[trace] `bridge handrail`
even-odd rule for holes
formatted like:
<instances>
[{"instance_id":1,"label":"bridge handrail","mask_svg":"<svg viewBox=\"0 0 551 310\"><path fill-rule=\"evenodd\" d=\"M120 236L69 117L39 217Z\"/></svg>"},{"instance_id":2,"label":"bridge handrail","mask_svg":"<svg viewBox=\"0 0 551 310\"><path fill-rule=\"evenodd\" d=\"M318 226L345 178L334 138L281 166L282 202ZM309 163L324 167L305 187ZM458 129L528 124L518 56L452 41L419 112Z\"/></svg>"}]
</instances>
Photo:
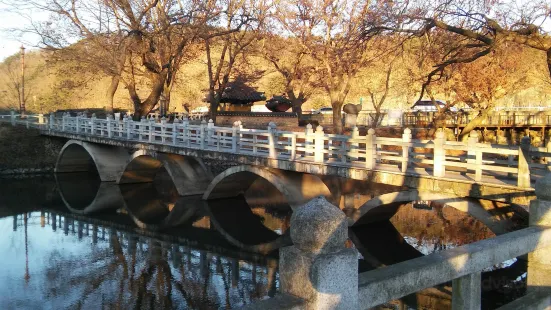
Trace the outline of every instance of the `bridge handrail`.
<instances>
[{"instance_id":1,"label":"bridge handrail","mask_svg":"<svg viewBox=\"0 0 551 310\"><path fill-rule=\"evenodd\" d=\"M506 261L546 247L551 246L551 227L534 226L488 239L432 254L359 274L358 288L359 292L359 303L362 309L368 309L398 298L453 280L456 286L456 281L465 280L472 276L476 281L472 287L472 294L479 294L480 284L480 274L484 269L489 268Z\"/></svg>"},{"instance_id":2,"label":"bridge handrail","mask_svg":"<svg viewBox=\"0 0 551 310\"><path fill-rule=\"evenodd\" d=\"M371 129L367 135L360 135L356 127L350 135L326 134L321 126L315 129L310 125L302 132L280 131L274 126L263 129L246 129L238 122L232 127L221 127L205 121L198 125L191 124L185 119L170 123L163 119L158 123L154 119L133 121L126 116L122 119L87 117L66 115L56 118L52 113L46 123L42 115L30 116L24 120L18 119L16 115L10 114L12 124L25 124L29 127L111 138L165 144L180 147L246 154L283 160L297 160L318 163L331 166L348 167L415 174L418 168L423 169L435 177L446 177L446 173L474 173L473 181L481 183L486 175L493 176L497 173L506 173L502 177L512 178L516 176L516 186L524 188L531 187L531 171L535 173L539 170L543 172L551 171L551 140L543 147L530 147L528 140L519 146L479 143L478 135L474 131L467 142L447 141L443 132L437 132L437 138L430 140L413 139L410 129L405 129L401 138L378 137ZM30 117L38 119L42 124L30 121Z\"/></svg>"}]
</instances>

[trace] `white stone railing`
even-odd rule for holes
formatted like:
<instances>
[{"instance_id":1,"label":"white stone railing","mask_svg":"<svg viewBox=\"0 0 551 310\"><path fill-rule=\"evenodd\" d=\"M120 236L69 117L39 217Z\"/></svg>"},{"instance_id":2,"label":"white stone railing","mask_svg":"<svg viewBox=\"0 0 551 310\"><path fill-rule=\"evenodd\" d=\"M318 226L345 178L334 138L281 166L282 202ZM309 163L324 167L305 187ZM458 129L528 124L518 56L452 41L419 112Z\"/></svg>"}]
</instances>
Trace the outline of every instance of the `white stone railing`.
<instances>
[{"instance_id":1,"label":"white stone railing","mask_svg":"<svg viewBox=\"0 0 551 310\"><path fill-rule=\"evenodd\" d=\"M314 130L311 125L307 126L304 132L279 131L272 122L266 130L244 129L240 122L236 122L233 127L218 127L211 121L193 125L186 118L170 123L163 119L156 123L155 119L135 121L127 117L117 120L110 117L103 119L91 117L65 115L57 119L51 114L46 124L30 123L29 118L18 121L17 116L11 115L12 124L21 123L49 130L116 139L168 145L180 147L225 152L293 161L303 161L332 166L423 175L441 178L463 174L466 181L483 182L496 178L517 180L512 185L524 188L531 188L531 177L538 174L542 175L551 170L551 140L543 147L530 147L530 138L524 137L520 146L479 143L477 133L473 132L467 142L447 141L443 132L437 132L434 140L412 139L411 130L406 128L401 138L378 137L371 128L366 135L360 135L357 128L353 128L351 135L326 134L320 125Z\"/></svg>"}]
</instances>

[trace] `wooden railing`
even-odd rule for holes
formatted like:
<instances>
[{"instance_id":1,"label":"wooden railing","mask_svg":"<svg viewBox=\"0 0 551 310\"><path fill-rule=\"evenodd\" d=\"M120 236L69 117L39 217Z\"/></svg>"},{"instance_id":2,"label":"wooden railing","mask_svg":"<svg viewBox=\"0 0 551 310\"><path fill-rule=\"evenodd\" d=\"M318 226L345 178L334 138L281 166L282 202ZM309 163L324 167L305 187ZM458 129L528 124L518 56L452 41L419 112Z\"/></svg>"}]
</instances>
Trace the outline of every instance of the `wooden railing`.
<instances>
[{"instance_id":1,"label":"wooden railing","mask_svg":"<svg viewBox=\"0 0 551 310\"><path fill-rule=\"evenodd\" d=\"M424 140L412 139L411 130L406 128L401 138L378 137L371 128L366 135L360 135L356 127L350 135L326 134L320 125L315 131L309 124L303 132L279 131L272 122L266 130L244 129L238 121L231 127L218 127L211 121L196 125L190 124L187 119L176 119L172 124L163 119L156 123L154 119L137 121L126 118L117 121L111 117L104 119L65 115L59 119L50 114L47 122L40 123L27 120L9 119L13 123L21 123L49 130L118 139L170 145L179 147L226 152L293 161L304 161L333 166L384 171L390 171L438 177L446 177L449 172L473 175L468 177L476 182L483 182L486 177L517 179L516 186L530 188L531 175L542 174L551 169L551 141L542 147L531 147L529 138L525 137L519 146L479 143L477 133L473 132L467 142L447 141L444 133L440 131L433 140Z\"/></svg>"}]
</instances>

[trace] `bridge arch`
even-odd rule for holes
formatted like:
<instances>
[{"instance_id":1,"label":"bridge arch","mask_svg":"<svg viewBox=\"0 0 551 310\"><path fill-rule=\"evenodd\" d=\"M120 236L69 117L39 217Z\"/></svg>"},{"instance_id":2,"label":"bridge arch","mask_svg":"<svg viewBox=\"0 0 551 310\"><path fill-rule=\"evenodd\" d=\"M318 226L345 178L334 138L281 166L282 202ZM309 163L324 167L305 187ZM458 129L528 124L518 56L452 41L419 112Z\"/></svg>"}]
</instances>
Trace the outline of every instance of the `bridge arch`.
<instances>
[{"instance_id":1,"label":"bridge arch","mask_svg":"<svg viewBox=\"0 0 551 310\"><path fill-rule=\"evenodd\" d=\"M320 178L314 175L257 166L242 165L232 167L226 170L214 178L203 195L204 200L235 197L242 194L259 178L263 178L271 184L285 197L288 204L293 210L312 199L321 195L330 198L331 194L328 188Z\"/></svg>"},{"instance_id":2,"label":"bridge arch","mask_svg":"<svg viewBox=\"0 0 551 310\"><path fill-rule=\"evenodd\" d=\"M203 194L212 179L212 175L200 158L175 154L164 153L147 150L137 150L129 157L121 174L117 181L118 184L142 183L148 183L153 182L154 178L161 168L164 167L170 176L177 190L179 195L184 196Z\"/></svg>"},{"instance_id":3,"label":"bridge arch","mask_svg":"<svg viewBox=\"0 0 551 310\"><path fill-rule=\"evenodd\" d=\"M385 208L385 205L423 200L436 202L463 212L467 213L488 227L494 234L499 235L508 232L514 225L512 221L513 215L517 214L524 218L528 218L528 212L523 208L513 204L509 204L505 207L498 206L497 203L488 204L482 203L482 199L477 199L466 197L459 197L440 193L425 191L411 190L384 194L370 200L361 206L354 214L349 224L353 225L358 223L362 217L372 214L377 214L378 217L384 217L388 219L396 213L397 209L380 210L382 212L375 212L380 208Z\"/></svg>"},{"instance_id":4,"label":"bridge arch","mask_svg":"<svg viewBox=\"0 0 551 310\"><path fill-rule=\"evenodd\" d=\"M97 170L102 182L112 182L117 180L124 169L128 155L126 149L114 146L97 144L78 140L69 140L62 148L56 162L55 173L82 172Z\"/></svg>"},{"instance_id":5,"label":"bridge arch","mask_svg":"<svg viewBox=\"0 0 551 310\"><path fill-rule=\"evenodd\" d=\"M121 191L125 206L124 210L132 220L139 228L157 231L162 229L174 227L188 222L194 218L198 212L198 206L201 206L202 202L201 198L192 199L192 197L181 197L176 200L168 201L159 196L153 184L149 183L143 183L130 186L121 186Z\"/></svg>"}]
</instances>

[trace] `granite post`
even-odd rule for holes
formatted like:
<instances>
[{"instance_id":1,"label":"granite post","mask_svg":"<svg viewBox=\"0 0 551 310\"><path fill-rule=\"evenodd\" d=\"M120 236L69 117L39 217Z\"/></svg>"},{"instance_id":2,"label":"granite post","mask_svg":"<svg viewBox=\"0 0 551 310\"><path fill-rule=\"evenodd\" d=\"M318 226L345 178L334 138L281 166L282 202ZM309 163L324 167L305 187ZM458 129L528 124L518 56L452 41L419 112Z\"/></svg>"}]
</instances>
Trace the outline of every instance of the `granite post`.
<instances>
[{"instance_id":1,"label":"granite post","mask_svg":"<svg viewBox=\"0 0 551 310\"><path fill-rule=\"evenodd\" d=\"M296 210L291 217L291 238L294 245L281 249L279 263L281 292L298 297L305 300L305 309L358 309L358 260L355 250L345 248L345 242L348 237L347 218L341 210L321 196L310 201Z\"/></svg>"}]
</instances>

